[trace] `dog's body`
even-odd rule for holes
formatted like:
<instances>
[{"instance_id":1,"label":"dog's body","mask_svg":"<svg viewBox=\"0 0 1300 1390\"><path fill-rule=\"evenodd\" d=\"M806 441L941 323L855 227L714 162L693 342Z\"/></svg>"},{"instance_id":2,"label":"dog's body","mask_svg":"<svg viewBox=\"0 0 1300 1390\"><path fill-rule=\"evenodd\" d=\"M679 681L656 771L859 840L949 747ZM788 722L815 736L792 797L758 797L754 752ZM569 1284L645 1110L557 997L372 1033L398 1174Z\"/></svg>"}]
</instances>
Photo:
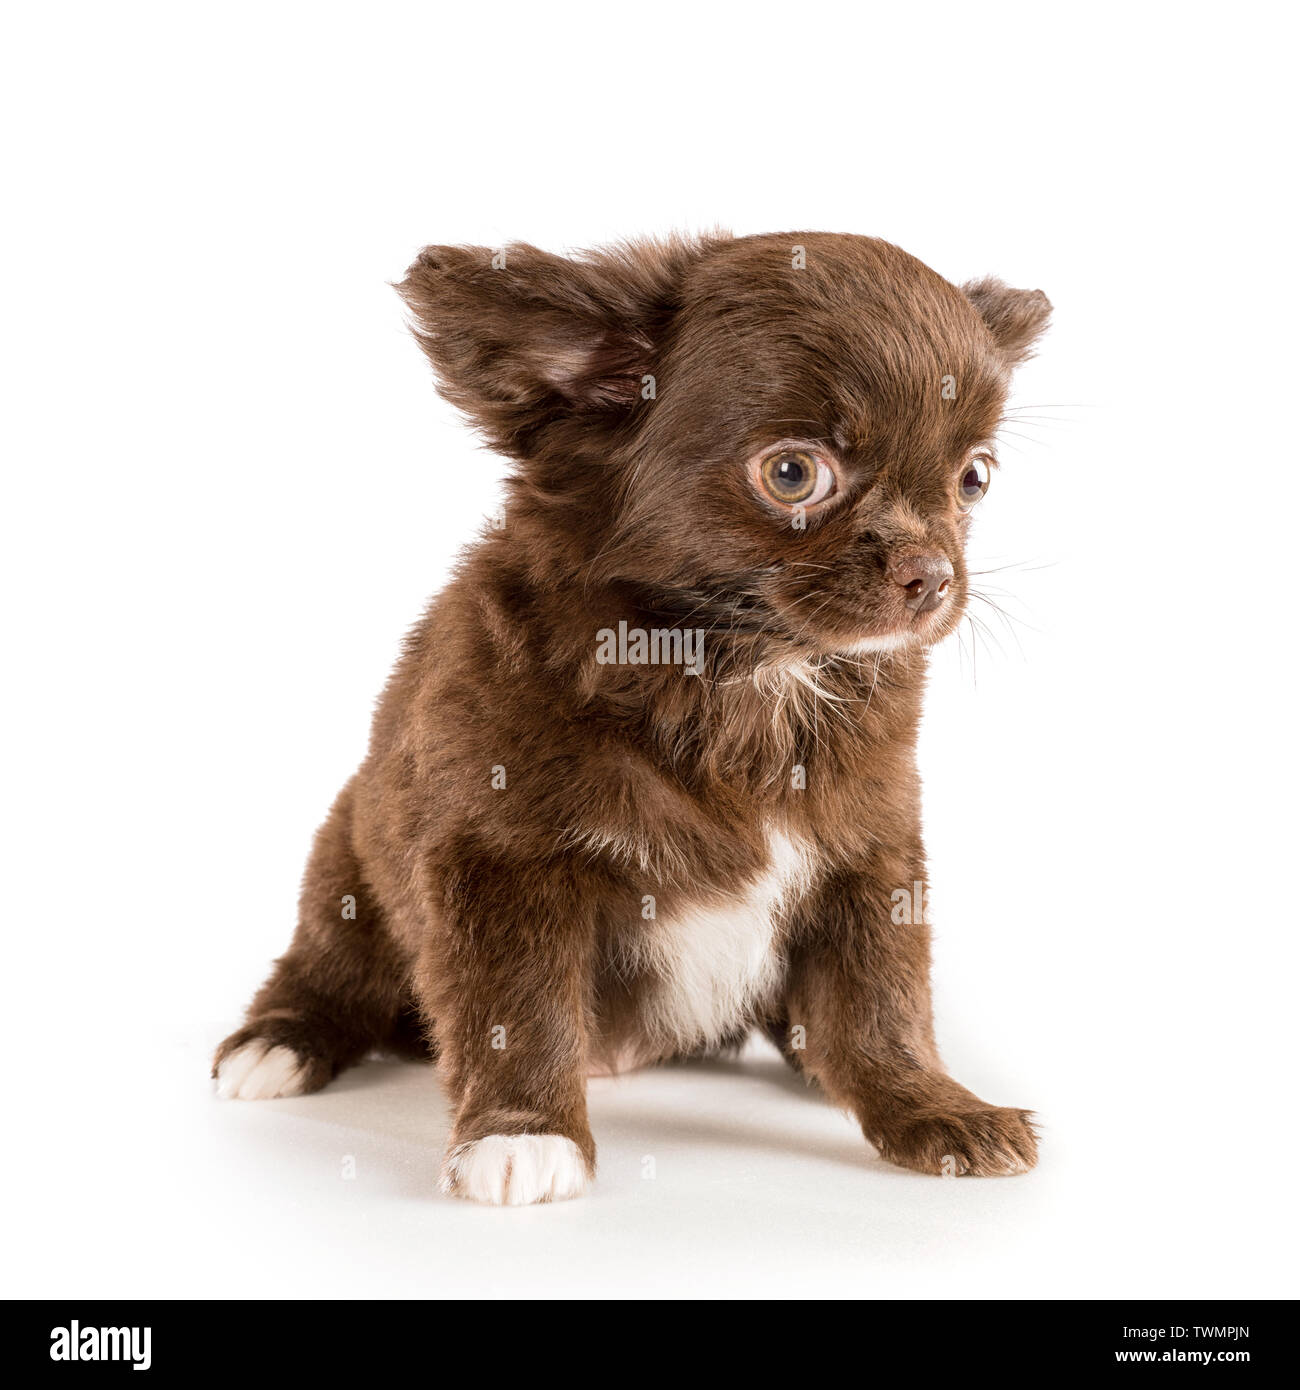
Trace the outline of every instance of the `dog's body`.
<instances>
[{"instance_id":1,"label":"dog's body","mask_svg":"<svg viewBox=\"0 0 1300 1390\"><path fill-rule=\"evenodd\" d=\"M437 1057L458 1112L443 1183L466 1196L515 1203L573 1195L595 1171L584 1077L738 1044L756 1024L860 1123L885 1156L921 1171L1008 1172L1032 1166L1036 1143L1025 1112L988 1106L945 1076L932 1036L925 913L894 908L925 876L914 752L928 645L956 626L967 594L962 554L967 511L988 483L983 457L1000 418L1010 372L1046 322L1046 299L987 281L961 292L894 247L862 238L814 235L640 245L572 261L524 248L427 250L401 287L447 392L519 466L504 522L477 545L411 637L377 712L369 755L316 838L294 943L216 1058L221 1091L239 1097L310 1092L375 1048ZM611 658L610 633L700 632L694 665Z\"/></svg>"}]
</instances>

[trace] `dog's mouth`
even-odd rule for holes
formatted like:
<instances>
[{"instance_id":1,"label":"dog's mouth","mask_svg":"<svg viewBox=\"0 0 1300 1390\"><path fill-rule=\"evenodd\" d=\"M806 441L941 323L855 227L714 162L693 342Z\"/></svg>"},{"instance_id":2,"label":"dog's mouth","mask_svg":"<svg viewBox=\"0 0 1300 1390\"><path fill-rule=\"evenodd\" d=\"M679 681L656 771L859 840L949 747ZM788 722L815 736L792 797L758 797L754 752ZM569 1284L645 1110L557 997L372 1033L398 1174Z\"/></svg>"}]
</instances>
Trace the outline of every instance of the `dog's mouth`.
<instances>
[{"instance_id":1,"label":"dog's mouth","mask_svg":"<svg viewBox=\"0 0 1300 1390\"><path fill-rule=\"evenodd\" d=\"M636 586L641 611L658 622L701 630L707 644L771 650L775 647L813 657L859 657L925 649L944 639L955 627L963 606L951 592L942 603L930 607L910 602L904 589L889 595L871 595L876 612L867 617L860 602L849 596L789 595L773 592L769 575L759 574L694 588L667 586Z\"/></svg>"},{"instance_id":2,"label":"dog's mouth","mask_svg":"<svg viewBox=\"0 0 1300 1390\"><path fill-rule=\"evenodd\" d=\"M819 656L859 656L927 649L953 632L963 606L950 597L945 603L923 611L907 607L905 602L896 600L879 606L885 608L868 616L848 603L795 605L783 616L782 627L786 635Z\"/></svg>"},{"instance_id":3,"label":"dog's mouth","mask_svg":"<svg viewBox=\"0 0 1300 1390\"><path fill-rule=\"evenodd\" d=\"M923 612L909 612L896 621L873 624L864 629L860 626L848 631L837 630L832 640L838 654L857 655L929 648L939 642L951 632L960 613L959 605L947 603L937 609Z\"/></svg>"}]
</instances>

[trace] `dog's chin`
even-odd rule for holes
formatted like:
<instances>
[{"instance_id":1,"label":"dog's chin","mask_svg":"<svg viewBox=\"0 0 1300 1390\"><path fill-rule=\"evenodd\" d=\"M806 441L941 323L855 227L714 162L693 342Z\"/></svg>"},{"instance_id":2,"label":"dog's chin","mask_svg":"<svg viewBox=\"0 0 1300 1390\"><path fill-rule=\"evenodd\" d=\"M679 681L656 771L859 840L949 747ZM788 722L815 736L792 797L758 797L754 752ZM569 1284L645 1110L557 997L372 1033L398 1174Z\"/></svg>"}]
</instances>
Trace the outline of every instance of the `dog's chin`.
<instances>
[{"instance_id":1,"label":"dog's chin","mask_svg":"<svg viewBox=\"0 0 1300 1390\"><path fill-rule=\"evenodd\" d=\"M834 654L840 656L856 656L896 652L907 649L916 650L929 646L937 638L911 629L904 629L878 634L872 634L851 639L837 641L834 647Z\"/></svg>"}]
</instances>

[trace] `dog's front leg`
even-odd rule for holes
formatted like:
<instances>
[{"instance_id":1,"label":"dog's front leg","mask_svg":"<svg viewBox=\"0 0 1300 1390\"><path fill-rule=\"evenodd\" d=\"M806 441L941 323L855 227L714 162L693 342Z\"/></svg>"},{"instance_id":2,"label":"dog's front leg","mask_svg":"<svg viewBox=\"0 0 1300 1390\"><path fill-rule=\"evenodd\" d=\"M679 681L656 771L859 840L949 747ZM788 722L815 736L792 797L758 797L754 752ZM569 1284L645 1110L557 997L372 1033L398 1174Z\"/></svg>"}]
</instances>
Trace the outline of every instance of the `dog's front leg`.
<instances>
[{"instance_id":1,"label":"dog's front leg","mask_svg":"<svg viewBox=\"0 0 1300 1390\"><path fill-rule=\"evenodd\" d=\"M1036 1138L1027 1111L989 1105L951 1079L944 1070L934 1042L931 1007L929 926L926 921L923 855L879 852L858 868L831 873L804 904L792 945L787 1003L792 1053L834 1101L855 1113L867 1138L888 1161L936 1175L990 1175L1027 1171L1036 1162Z\"/></svg>"},{"instance_id":2,"label":"dog's front leg","mask_svg":"<svg viewBox=\"0 0 1300 1390\"><path fill-rule=\"evenodd\" d=\"M457 1112L442 1173L442 1190L492 1204L519 1205L578 1196L594 1175L595 1145L588 1125L585 1092L587 1023L592 932L589 916L567 866L557 861L522 866L465 856L444 872L435 923L420 966L417 987L436 1036L441 1071Z\"/></svg>"}]
</instances>

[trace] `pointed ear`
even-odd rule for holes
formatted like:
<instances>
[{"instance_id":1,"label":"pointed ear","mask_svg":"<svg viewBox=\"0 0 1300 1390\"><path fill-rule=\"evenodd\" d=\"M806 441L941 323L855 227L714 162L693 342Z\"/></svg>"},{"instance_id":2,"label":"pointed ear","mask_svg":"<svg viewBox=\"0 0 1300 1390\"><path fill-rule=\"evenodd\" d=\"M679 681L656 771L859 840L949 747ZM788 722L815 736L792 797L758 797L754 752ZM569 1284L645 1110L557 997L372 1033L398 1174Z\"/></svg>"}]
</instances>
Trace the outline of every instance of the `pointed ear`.
<instances>
[{"instance_id":1,"label":"pointed ear","mask_svg":"<svg viewBox=\"0 0 1300 1390\"><path fill-rule=\"evenodd\" d=\"M638 242L573 258L553 255L522 243L495 250L478 247L430 247L421 252L398 289L411 312L416 338L436 369L442 393L474 420L497 448L522 459L534 448L550 425L581 416L592 422L622 416L642 398L643 377L652 372L655 348L673 312L681 279L688 265L702 253L706 241Z\"/></svg>"},{"instance_id":2,"label":"pointed ear","mask_svg":"<svg viewBox=\"0 0 1300 1390\"><path fill-rule=\"evenodd\" d=\"M997 278L988 277L963 285L963 291L979 312L1008 366L1016 367L1033 355L1031 349L1046 327L1053 307L1041 290L1013 289Z\"/></svg>"}]
</instances>

